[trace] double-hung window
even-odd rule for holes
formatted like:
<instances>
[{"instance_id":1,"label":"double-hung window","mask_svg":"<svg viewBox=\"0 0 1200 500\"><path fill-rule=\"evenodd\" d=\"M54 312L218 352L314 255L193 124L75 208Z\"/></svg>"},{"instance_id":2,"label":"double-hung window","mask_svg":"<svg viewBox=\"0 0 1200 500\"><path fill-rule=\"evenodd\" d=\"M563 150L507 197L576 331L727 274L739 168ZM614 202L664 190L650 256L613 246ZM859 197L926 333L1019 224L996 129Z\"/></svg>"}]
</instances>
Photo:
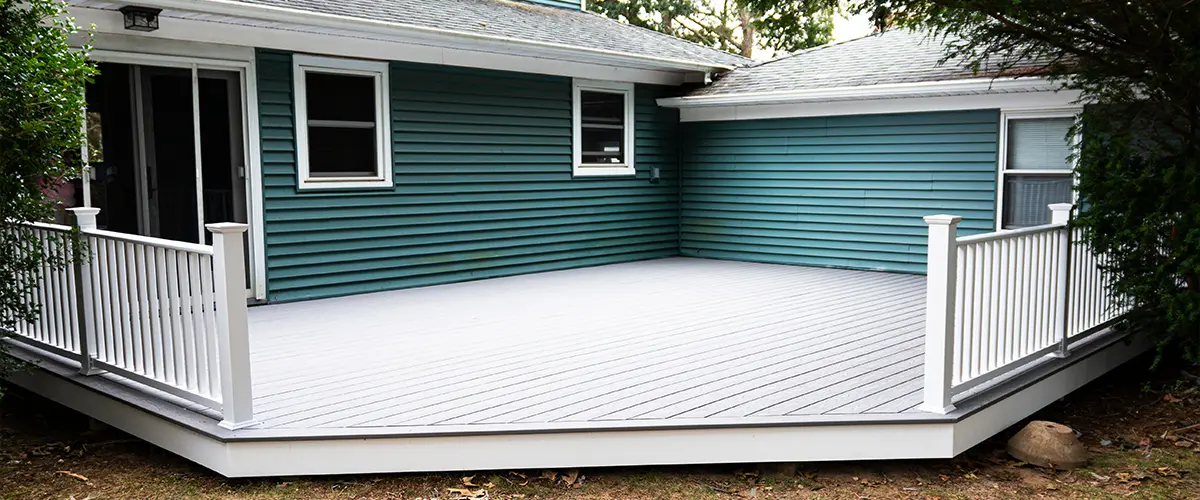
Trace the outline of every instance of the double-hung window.
<instances>
[{"instance_id":1,"label":"double-hung window","mask_svg":"<svg viewBox=\"0 0 1200 500\"><path fill-rule=\"evenodd\" d=\"M633 143L634 139L634 90L632 84L575 80L573 86L573 144L574 152L573 173L577 176L635 175Z\"/></svg>"},{"instance_id":2,"label":"double-hung window","mask_svg":"<svg viewBox=\"0 0 1200 500\"><path fill-rule=\"evenodd\" d=\"M1074 198L1074 166L1071 156L1072 139L1068 137L1075 122L1078 110L1002 113L1002 133L1000 159L1000 201L998 225L1000 229L1013 229L1051 223L1051 213L1047 205L1055 203L1071 203Z\"/></svg>"},{"instance_id":3,"label":"double-hung window","mask_svg":"<svg viewBox=\"0 0 1200 500\"><path fill-rule=\"evenodd\" d=\"M388 63L297 55L293 59L299 189L387 187L392 185L390 134L388 106Z\"/></svg>"}]
</instances>

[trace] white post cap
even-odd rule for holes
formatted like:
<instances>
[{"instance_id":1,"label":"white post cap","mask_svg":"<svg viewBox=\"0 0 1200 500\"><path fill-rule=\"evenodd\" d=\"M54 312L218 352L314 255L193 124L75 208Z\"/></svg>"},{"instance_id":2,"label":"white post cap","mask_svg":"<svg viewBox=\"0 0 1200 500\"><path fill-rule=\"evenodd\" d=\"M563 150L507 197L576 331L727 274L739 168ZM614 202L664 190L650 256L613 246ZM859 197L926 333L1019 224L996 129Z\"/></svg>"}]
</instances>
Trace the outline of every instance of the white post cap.
<instances>
[{"instance_id":1,"label":"white post cap","mask_svg":"<svg viewBox=\"0 0 1200 500\"><path fill-rule=\"evenodd\" d=\"M67 210L78 216L82 215L87 216L95 216L100 212L100 208L90 207L74 207Z\"/></svg>"},{"instance_id":2,"label":"white post cap","mask_svg":"<svg viewBox=\"0 0 1200 500\"><path fill-rule=\"evenodd\" d=\"M230 222L224 222L220 223L205 224L207 230L213 233L229 234L246 232L249 227L247 224Z\"/></svg>"},{"instance_id":3,"label":"white post cap","mask_svg":"<svg viewBox=\"0 0 1200 500\"><path fill-rule=\"evenodd\" d=\"M1055 203L1048 206L1052 213L1052 223L1055 224L1067 223L1070 219L1071 212L1075 206L1070 203Z\"/></svg>"},{"instance_id":4,"label":"white post cap","mask_svg":"<svg viewBox=\"0 0 1200 500\"><path fill-rule=\"evenodd\" d=\"M924 217L925 222L930 225L947 225L956 224L963 220L961 216L942 214L930 215Z\"/></svg>"}]
</instances>

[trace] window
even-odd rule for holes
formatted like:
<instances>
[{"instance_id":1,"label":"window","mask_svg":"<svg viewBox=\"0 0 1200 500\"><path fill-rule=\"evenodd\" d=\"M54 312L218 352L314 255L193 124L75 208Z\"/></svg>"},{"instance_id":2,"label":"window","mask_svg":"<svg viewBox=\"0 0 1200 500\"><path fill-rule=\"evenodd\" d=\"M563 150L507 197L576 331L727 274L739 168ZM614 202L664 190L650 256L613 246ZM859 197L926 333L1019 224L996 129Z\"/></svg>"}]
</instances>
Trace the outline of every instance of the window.
<instances>
[{"instance_id":1,"label":"window","mask_svg":"<svg viewBox=\"0 0 1200 500\"><path fill-rule=\"evenodd\" d=\"M573 136L574 162L573 173L577 176L635 175L633 144L634 131L633 92L632 84L575 80L573 91L574 132Z\"/></svg>"},{"instance_id":2,"label":"window","mask_svg":"<svg viewBox=\"0 0 1200 500\"><path fill-rule=\"evenodd\" d=\"M1002 114L1002 128L1000 170L1000 229L1012 229L1051 223L1051 214L1048 205L1054 203L1071 203L1074 197L1074 182L1071 143L1067 136L1075 122L1076 110L1023 113L1011 112Z\"/></svg>"},{"instance_id":3,"label":"window","mask_svg":"<svg viewBox=\"0 0 1200 500\"><path fill-rule=\"evenodd\" d=\"M388 103L387 63L296 55L294 59L296 133L300 189L337 188L390 187L392 183Z\"/></svg>"}]
</instances>

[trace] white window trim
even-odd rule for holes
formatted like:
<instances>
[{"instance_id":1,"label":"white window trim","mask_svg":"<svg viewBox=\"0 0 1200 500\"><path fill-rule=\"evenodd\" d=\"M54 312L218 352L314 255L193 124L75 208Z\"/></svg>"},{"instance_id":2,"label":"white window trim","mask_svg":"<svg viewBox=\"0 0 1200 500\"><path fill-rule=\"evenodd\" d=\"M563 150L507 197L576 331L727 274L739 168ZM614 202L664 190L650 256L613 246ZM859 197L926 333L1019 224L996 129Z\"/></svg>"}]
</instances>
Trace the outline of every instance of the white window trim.
<instances>
[{"instance_id":1,"label":"white window trim","mask_svg":"<svg viewBox=\"0 0 1200 500\"><path fill-rule=\"evenodd\" d=\"M579 177L602 176L636 176L634 143L635 135L635 120L634 84L630 83L574 79L572 92L573 126L572 140L573 148L573 175ZM624 155L623 162L619 164L586 164L582 162L581 91L588 91L620 94L624 95Z\"/></svg>"},{"instance_id":2,"label":"white window trim","mask_svg":"<svg viewBox=\"0 0 1200 500\"><path fill-rule=\"evenodd\" d=\"M1009 170L1007 166L1008 132L1010 120L1055 118L1072 118L1079 120L1083 107L1075 106L1068 107L1035 109L1001 109L1000 120L996 198L995 229L1003 232L1005 176L1010 173L1025 175L1072 175L1073 188L1077 186L1078 180L1074 167L1063 169L1046 169L1042 170L1028 169ZM1081 139L1081 130L1077 128L1076 135L1073 139L1077 145ZM1072 189L1072 203L1077 202L1077 193Z\"/></svg>"},{"instance_id":3,"label":"white window trim","mask_svg":"<svg viewBox=\"0 0 1200 500\"><path fill-rule=\"evenodd\" d=\"M393 172L391 146L390 105L388 71L389 65L385 62L368 61L301 55L293 55L293 68L296 145L299 189L366 188L393 187ZM312 177L309 173L308 142L308 124L306 104L306 83L305 75L309 71L334 74L366 76L374 78L376 105L376 157L376 176L328 177Z\"/></svg>"}]
</instances>

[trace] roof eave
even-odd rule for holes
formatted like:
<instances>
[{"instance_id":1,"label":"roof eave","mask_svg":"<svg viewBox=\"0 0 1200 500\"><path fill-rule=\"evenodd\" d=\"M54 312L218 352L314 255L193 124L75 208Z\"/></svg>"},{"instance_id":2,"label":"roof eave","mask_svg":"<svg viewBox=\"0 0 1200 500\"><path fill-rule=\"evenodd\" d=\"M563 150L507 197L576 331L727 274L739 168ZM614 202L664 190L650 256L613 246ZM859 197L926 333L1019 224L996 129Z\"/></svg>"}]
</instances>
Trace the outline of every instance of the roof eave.
<instances>
[{"instance_id":1,"label":"roof eave","mask_svg":"<svg viewBox=\"0 0 1200 500\"><path fill-rule=\"evenodd\" d=\"M325 28L348 29L380 34L401 35L429 42L460 42L468 41L487 45L490 50L505 48L528 53L535 53L551 58L577 58L584 55L591 63L616 65L635 64L667 70L705 72L733 70L735 66L635 54L623 52L591 48L429 27L396 22L360 18L265 5L250 4L234 0L142 0L140 5L205 13L244 17L253 19L288 22Z\"/></svg>"},{"instance_id":2,"label":"roof eave","mask_svg":"<svg viewBox=\"0 0 1200 500\"><path fill-rule=\"evenodd\" d=\"M792 104L835 101L966 95L990 93L1037 92L1060 90L1060 85L1042 77L1005 77L1001 78L975 78L922 82L913 82L859 86L822 88L786 91L738 93L662 98L657 101L660 106L678 108L749 105Z\"/></svg>"}]
</instances>

